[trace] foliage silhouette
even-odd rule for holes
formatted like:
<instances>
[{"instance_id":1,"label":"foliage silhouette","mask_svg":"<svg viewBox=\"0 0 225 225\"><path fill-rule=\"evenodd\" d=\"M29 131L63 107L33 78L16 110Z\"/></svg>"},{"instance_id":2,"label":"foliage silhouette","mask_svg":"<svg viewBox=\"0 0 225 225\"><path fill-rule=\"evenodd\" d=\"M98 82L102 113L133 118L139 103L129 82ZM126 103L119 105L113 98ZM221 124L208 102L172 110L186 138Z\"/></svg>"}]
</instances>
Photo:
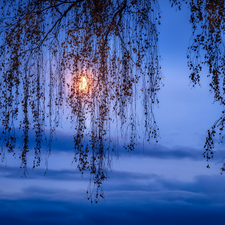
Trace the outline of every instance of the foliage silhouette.
<instances>
[{"instance_id":1,"label":"foliage silhouette","mask_svg":"<svg viewBox=\"0 0 225 225\"><path fill-rule=\"evenodd\" d=\"M172 6L177 5L179 9L182 9L182 3L186 3L190 9L191 13L190 22L192 25L192 43L188 49L188 53L187 55L189 68L191 71L190 78L194 86L200 83L200 73L204 64L208 67L208 74L207 76L211 78L210 86L210 90L214 95L214 100L220 103L224 108L225 104L224 93L225 95L225 60L224 42L225 20L225 2L222 0L197 0L183 1L171 0ZM203 154L207 161L213 157L214 153L214 145L216 134L220 137L220 143L222 143L224 138L223 132L225 123L225 112L223 109L221 117L211 126L207 133L206 141L204 146L205 150ZM225 162L221 169L221 175L225 168ZM208 169L209 165L207 165Z\"/></svg>"},{"instance_id":2,"label":"foliage silhouette","mask_svg":"<svg viewBox=\"0 0 225 225\"><path fill-rule=\"evenodd\" d=\"M18 127L23 131L23 144L21 148L21 167L26 173L27 167L27 154L31 149L29 142L30 128L35 131L36 138L35 155L33 164L34 168L40 165L41 159L41 153L46 127L50 130L49 144L48 151L50 152L53 133L66 113L74 127L74 138L75 160L80 171L89 170L97 187L96 199L103 194L97 192L101 185L102 181L106 179L107 164L109 156L114 149L112 145L111 130L120 134L124 140L127 134L130 140L124 147L129 150L133 150L138 140L138 125L143 126L146 139L157 138L157 127L153 112L153 104L158 102L157 97L161 79L157 43L158 37L157 26L159 22L158 2L149 0L121 0L117 1L111 0L2 0L1 4L1 17L0 22L2 42L0 47L1 69L0 83L1 95L1 122L4 129L2 133L2 142L4 146L1 153L4 159L5 151L14 152L16 148L16 142L18 138L14 131ZM145 118L143 122L138 122L138 117ZM143 108L137 112L137 106Z\"/></svg>"},{"instance_id":3,"label":"foliage silhouette","mask_svg":"<svg viewBox=\"0 0 225 225\"><path fill-rule=\"evenodd\" d=\"M6 150L15 154L17 139L16 128L19 127L23 133L23 142L20 155L21 161L21 167L26 174L27 164L27 154L32 148L29 144L30 129L34 129L35 135L34 160L33 164L34 168L40 165L42 148L45 137L46 127L50 130L48 141L48 151L51 152L51 143L55 129L59 126L60 121L67 117L74 129L74 146L75 154L74 161L78 163L78 168L82 173L86 170L90 171L92 181L95 185L96 191L89 190L91 200L104 196L101 190L101 184L107 177L107 171L110 166L111 154L114 150L112 132L116 132L123 139L130 139L123 146L128 150L133 150L137 142L143 126L145 139L157 138L158 131L153 112L153 105L158 102L157 92L160 88L161 78L158 52L157 48L158 36L157 26L160 22L159 6L156 0L34 0L2 0L1 5L1 14L0 23L1 31L0 56L1 60L0 77L1 102L0 100L1 120L3 129L2 136L2 160ZM200 82L200 73L203 64L209 67L210 85L211 90L214 94L214 99L224 105L225 82L224 77L224 49L223 44L224 22L224 0L193 0L187 1L170 0L172 6L177 5L180 10L184 3L188 4L191 11L190 22L193 28L192 43L188 51L188 65L191 71L190 78L194 86ZM218 128L222 142L225 117L225 110L222 115L208 131L208 135L206 139L204 156L208 160L213 157L214 139ZM220 170L225 171L225 163ZM203 52L204 58L199 57Z\"/></svg>"}]
</instances>

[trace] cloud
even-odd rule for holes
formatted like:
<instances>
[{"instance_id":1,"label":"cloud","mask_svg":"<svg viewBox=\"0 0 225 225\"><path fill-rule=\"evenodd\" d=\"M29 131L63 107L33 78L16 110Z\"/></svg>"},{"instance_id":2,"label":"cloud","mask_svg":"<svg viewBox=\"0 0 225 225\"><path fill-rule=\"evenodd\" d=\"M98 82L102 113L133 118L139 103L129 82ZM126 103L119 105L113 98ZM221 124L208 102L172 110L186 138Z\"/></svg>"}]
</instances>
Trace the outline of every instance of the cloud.
<instances>
[{"instance_id":1,"label":"cloud","mask_svg":"<svg viewBox=\"0 0 225 225\"><path fill-rule=\"evenodd\" d=\"M102 188L107 199L120 201L125 198L125 201L136 201L143 204L146 200L153 202L163 201L168 203L179 200L187 204L223 204L225 201L225 186L224 177L220 175L200 175L196 176L191 180L180 180L162 175L156 174L152 172L144 173L120 171L107 172L108 179L103 182ZM12 199L25 198L32 198L36 197L40 198L61 199L59 200L66 199L85 198L85 193L88 187L90 179L90 173L85 173L82 179L81 173L78 171L63 170L59 171L49 170L45 176L39 171L34 171L26 178L21 178L16 174L14 168L6 168L0 167L1 179L3 182L1 188L1 198L8 198ZM12 194L6 196L7 191L8 191ZM18 188L13 188L16 182Z\"/></svg>"},{"instance_id":2,"label":"cloud","mask_svg":"<svg viewBox=\"0 0 225 225\"><path fill-rule=\"evenodd\" d=\"M82 179L80 173L68 170L55 171L49 170L46 177L44 177L34 170L34 173L30 174L31 177L18 179L14 178L15 168L8 168L0 167L2 186L7 179L12 181L6 185L14 185L15 189L19 189L21 183L26 183L18 192L11 192L10 199L1 195L0 199L0 218L1 224L21 224L25 225L32 224L50 224L59 225L63 224L67 225L74 224L110 224L142 224L165 225L170 224L177 225L202 224L207 225L223 223L225 206L224 177L219 175L198 175L191 181L182 181L165 177L154 173L138 173L122 171L116 171L109 173L110 178L104 183L103 188L105 195L105 200L101 200L96 204L92 205L85 198L85 193L88 183L88 178ZM86 182L84 188L79 185L82 180Z\"/></svg>"},{"instance_id":3,"label":"cloud","mask_svg":"<svg viewBox=\"0 0 225 225\"><path fill-rule=\"evenodd\" d=\"M110 154L114 157L123 156L146 157L160 159L188 159L196 161L204 161L203 155L204 149L200 148L178 146L174 147L167 147L160 144L155 145L153 144L137 145L134 151L129 152L123 148L121 144L118 144L117 148L115 152ZM69 152L74 153L74 146L72 134L71 132L67 132L63 130L57 129L54 134L54 137L51 143L52 153ZM223 158L225 154L223 150L223 146L216 146L216 150L214 155L218 161ZM45 135L47 138L49 135L49 131L47 128L44 136L43 137L42 148L42 158L48 148L48 141L43 140ZM29 138L30 138L29 144L31 153L35 145L35 135L34 131L30 130ZM21 154L21 150L16 148L15 152L17 153L16 155L18 158ZM20 136L16 145L21 147L22 140ZM17 128L15 133L21 133ZM6 157L10 155L11 154L6 154ZM71 162L73 159L71 157ZM32 160L33 161L34 157Z\"/></svg>"},{"instance_id":4,"label":"cloud","mask_svg":"<svg viewBox=\"0 0 225 225\"><path fill-rule=\"evenodd\" d=\"M144 157L156 158L161 159L184 159L201 160L203 159L202 153L204 152L202 151L197 149L181 147L177 147L169 148L159 144L155 146L153 145L149 145L145 147L138 146L133 152L130 152L130 155ZM125 152L121 151L123 155L126 154Z\"/></svg>"},{"instance_id":5,"label":"cloud","mask_svg":"<svg viewBox=\"0 0 225 225\"><path fill-rule=\"evenodd\" d=\"M156 204L151 202L147 199L145 203L133 202L133 205L128 202L121 202L106 201L92 205L79 201L75 202L61 201L50 201L46 199L38 199L33 198L29 199L23 199L14 201L4 200L0 201L0 218L1 224L21 224L26 225L31 224L35 225L44 224L50 224L59 225L63 224L68 225L77 224L81 225L86 224L94 225L101 224L107 224L111 225L118 224L133 224L131 225L142 224L165 225L169 224L178 225L182 224L187 225L191 224L195 225L200 224L208 225L215 224L222 224L224 220L224 205L202 205L194 204L186 205L181 201L177 200L168 204L163 201L159 202Z\"/></svg>"}]
</instances>

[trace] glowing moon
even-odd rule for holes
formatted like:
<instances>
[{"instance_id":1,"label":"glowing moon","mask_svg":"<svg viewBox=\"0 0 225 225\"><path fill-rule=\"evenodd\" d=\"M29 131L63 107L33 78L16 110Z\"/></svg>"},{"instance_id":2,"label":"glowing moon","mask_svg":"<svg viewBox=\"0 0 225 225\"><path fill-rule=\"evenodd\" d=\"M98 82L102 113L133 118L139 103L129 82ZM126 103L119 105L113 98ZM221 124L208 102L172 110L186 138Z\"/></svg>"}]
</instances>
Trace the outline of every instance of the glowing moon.
<instances>
[{"instance_id":1,"label":"glowing moon","mask_svg":"<svg viewBox=\"0 0 225 225\"><path fill-rule=\"evenodd\" d=\"M85 77L81 77L80 83L79 87L80 85L80 90L83 91L87 89L87 79Z\"/></svg>"}]
</instances>

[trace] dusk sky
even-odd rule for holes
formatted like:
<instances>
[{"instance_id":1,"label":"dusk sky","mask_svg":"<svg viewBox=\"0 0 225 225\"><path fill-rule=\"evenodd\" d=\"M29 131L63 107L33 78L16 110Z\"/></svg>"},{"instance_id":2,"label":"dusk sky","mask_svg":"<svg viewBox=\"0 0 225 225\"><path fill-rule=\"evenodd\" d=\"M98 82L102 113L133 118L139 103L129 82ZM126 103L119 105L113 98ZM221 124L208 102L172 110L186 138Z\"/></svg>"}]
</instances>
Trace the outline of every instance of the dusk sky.
<instances>
[{"instance_id":1,"label":"dusk sky","mask_svg":"<svg viewBox=\"0 0 225 225\"><path fill-rule=\"evenodd\" d=\"M210 169L206 169L207 163L202 154L207 131L219 117L223 108L217 103L213 103L213 95L209 91L209 84L210 80L207 76L207 68L204 68L201 74L201 86L192 87L189 77L189 72L186 55L191 35L191 26L189 22L190 12L185 7L180 11L175 12L176 8L171 8L168 0L160 0L161 20L159 42L159 52L161 56L161 61L164 87L158 93L159 105L155 107L155 116L160 132L160 137L157 145L153 139L150 145L138 145L134 152L128 153L120 146L118 150L118 155L113 156L108 174L109 178L102 185L105 198L100 200L96 203L91 204L86 195L90 177L88 173L82 176L72 161L74 156L73 145L70 131L60 128L56 131L57 139L53 144L52 152L49 157L42 153L43 158L40 167L33 170L32 165L33 152L29 152L28 176L25 178L19 168L20 160L6 153L6 160L0 164L0 224L17 224L30 225L47 224L51 225L90 224L130 224L173 225L224 224L225 206L225 174L220 175L221 161L225 155L224 144L215 145L215 158L209 161ZM44 175L46 166L45 158L48 162L48 172Z\"/></svg>"}]
</instances>

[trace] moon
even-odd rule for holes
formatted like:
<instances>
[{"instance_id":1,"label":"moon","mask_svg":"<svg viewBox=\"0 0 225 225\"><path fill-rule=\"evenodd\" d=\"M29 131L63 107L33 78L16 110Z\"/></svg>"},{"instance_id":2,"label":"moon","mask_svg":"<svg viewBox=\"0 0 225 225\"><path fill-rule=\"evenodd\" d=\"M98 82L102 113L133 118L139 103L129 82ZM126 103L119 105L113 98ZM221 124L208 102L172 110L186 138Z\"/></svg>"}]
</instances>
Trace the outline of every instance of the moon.
<instances>
[{"instance_id":1,"label":"moon","mask_svg":"<svg viewBox=\"0 0 225 225\"><path fill-rule=\"evenodd\" d=\"M83 91L86 89L87 89L87 79L83 76L82 75L80 82L80 90Z\"/></svg>"}]
</instances>

